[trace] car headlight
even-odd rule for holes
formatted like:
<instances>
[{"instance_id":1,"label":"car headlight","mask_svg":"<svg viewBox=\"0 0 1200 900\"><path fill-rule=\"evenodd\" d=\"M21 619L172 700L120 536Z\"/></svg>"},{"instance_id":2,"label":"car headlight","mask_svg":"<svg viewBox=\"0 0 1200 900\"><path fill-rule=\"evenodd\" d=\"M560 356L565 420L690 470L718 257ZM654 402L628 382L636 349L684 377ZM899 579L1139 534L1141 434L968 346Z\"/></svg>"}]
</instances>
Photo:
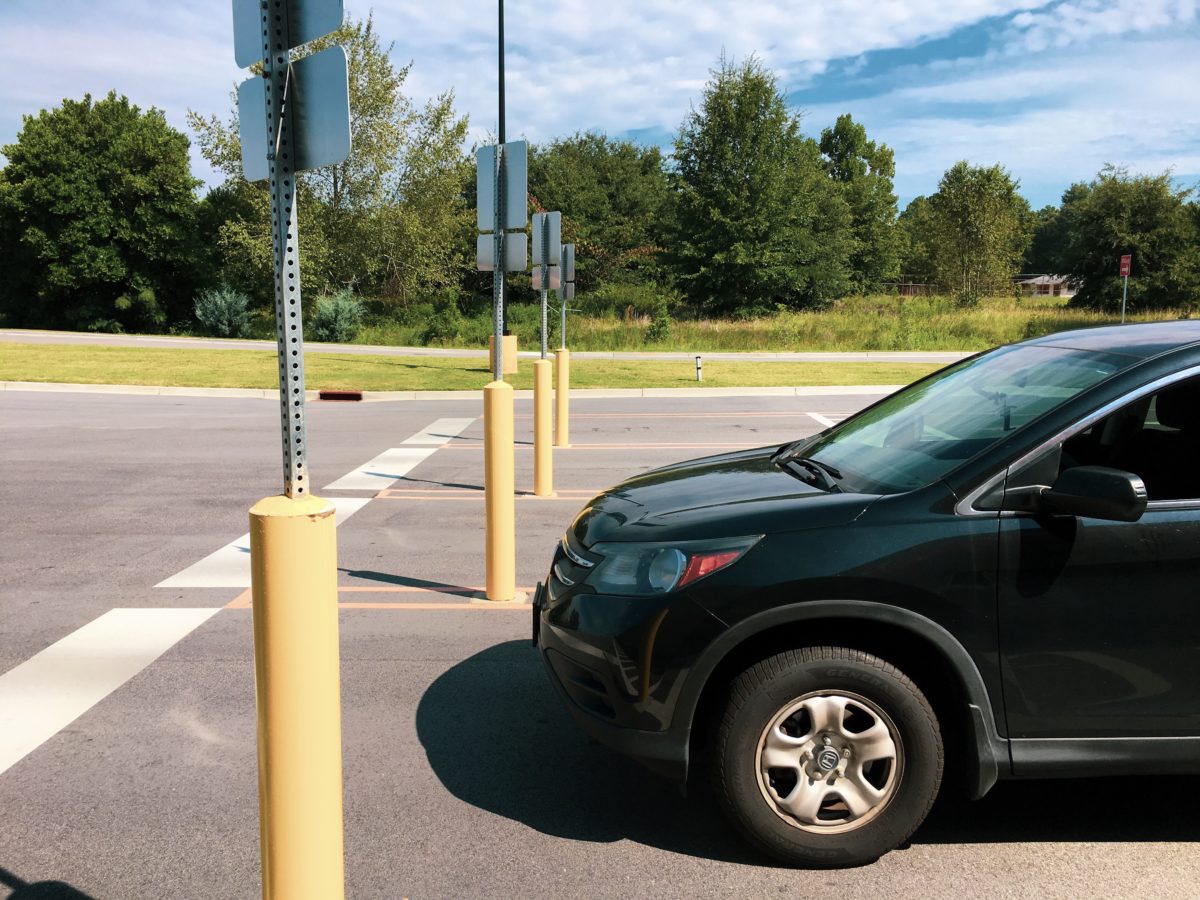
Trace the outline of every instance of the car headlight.
<instances>
[{"instance_id":1,"label":"car headlight","mask_svg":"<svg viewBox=\"0 0 1200 900\"><path fill-rule=\"evenodd\" d=\"M758 535L713 541L698 541L669 543L599 543L590 548L591 552L604 558L587 575L586 582L599 593L627 596L655 596L677 590L731 565L743 556L762 536Z\"/></svg>"}]
</instances>

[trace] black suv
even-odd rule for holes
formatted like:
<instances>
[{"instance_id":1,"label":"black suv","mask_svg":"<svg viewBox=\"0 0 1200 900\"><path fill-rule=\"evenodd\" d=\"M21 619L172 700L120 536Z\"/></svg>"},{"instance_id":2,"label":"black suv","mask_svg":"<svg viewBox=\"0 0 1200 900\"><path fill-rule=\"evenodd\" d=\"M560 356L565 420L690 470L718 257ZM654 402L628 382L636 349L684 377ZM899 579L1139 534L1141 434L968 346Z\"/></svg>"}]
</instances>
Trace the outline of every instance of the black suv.
<instances>
[{"instance_id":1,"label":"black suv","mask_svg":"<svg viewBox=\"0 0 1200 900\"><path fill-rule=\"evenodd\" d=\"M940 788L944 759L963 772L969 794L980 798L1001 778L1200 771L1200 321L1077 330L1000 348L945 368L810 439L671 465L633 478L596 497L565 534L534 603L534 638L572 715L594 738L681 782L702 754L728 816L753 843L784 862L819 867L862 864L899 845L920 825Z\"/></svg>"}]
</instances>

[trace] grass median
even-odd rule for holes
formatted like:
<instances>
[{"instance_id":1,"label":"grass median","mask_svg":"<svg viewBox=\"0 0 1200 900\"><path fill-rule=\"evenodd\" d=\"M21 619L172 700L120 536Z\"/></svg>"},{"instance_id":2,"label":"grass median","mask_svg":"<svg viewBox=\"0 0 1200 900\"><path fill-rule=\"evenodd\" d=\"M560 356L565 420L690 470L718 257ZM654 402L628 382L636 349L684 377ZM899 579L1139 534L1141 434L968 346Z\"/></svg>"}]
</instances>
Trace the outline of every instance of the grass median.
<instances>
[{"instance_id":1,"label":"grass median","mask_svg":"<svg viewBox=\"0 0 1200 900\"><path fill-rule=\"evenodd\" d=\"M278 381L276 355L270 351L137 348L14 343L0 342L0 381L177 386L227 388L277 388ZM704 382L697 386L693 360L647 361L574 359L570 370L573 388L629 388L810 386L875 384L905 384L935 369L937 365L848 362L818 363L709 360L704 363ZM481 388L492 379L483 358L409 356L398 357L317 352L305 354L307 388L312 389L379 391L470 390ZM517 389L532 389L533 360L521 359L519 374L508 379Z\"/></svg>"}]
</instances>

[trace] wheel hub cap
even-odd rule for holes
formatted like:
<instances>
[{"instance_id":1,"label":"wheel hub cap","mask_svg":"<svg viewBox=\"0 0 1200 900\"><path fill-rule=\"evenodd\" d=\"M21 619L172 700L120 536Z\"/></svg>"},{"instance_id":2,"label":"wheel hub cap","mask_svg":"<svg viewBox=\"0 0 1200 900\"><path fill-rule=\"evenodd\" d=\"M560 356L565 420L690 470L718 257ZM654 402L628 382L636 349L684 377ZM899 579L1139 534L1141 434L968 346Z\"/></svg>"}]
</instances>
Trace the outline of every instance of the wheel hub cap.
<instances>
[{"instance_id":1,"label":"wheel hub cap","mask_svg":"<svg viewBox=\"0 0 1200 900\"><path fill-rule=\"evenodd\" d=\"M817 762L820 768L826 771L834 769L838 764L840 760L839 754L834 750L827 748L819 753L817 757Z\"/></svg>"},{"instance_id":2,"label":"wheel hub cap","mask_svg":"<svg viewBox=\"0 0 1200 900\"><path fill-rule=\"evenodd\" d=\"M827 833L851 830L861 826L881 812L893 798L903 766L903 754L898 732L888 715L871 700L846 692L807 694L781 708L768 723L758 744L756 764L761 792L776 813L788 823L805 830Z\"/></svg>"}]
</instances>

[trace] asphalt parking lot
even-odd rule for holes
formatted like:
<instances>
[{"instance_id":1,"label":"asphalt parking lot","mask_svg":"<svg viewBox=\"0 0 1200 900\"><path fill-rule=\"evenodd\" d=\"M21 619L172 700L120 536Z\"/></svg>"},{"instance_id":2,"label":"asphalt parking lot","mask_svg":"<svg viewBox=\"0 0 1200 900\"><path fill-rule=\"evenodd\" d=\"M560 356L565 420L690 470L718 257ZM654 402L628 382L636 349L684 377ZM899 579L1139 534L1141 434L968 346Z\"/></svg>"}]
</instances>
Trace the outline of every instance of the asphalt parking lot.
<instances>
[{"instance_id":1,"label":"asphalt parking lot","mask_svg":"<svg viewBox=\"0 0 1200 900\"><path fill-rule=\"evenodd\" d=\"M961 897L1197 896L1200 868L1195 815L1200 778L1161 777L1099 781L1002 783L981 803L942 802L907 846L860 870L804 873L775 867L730 833L702 791L689 797L590 742L570 723L529 645L529 608L486 608L468 601L483 582L482 420L478 400L309 405L312 484L338 503L347 889L350 897L533 897L834 896ZM119 609L134 630L163 610L202 610L148 665L18 756L22 735L0 733L0 897L256 897L260 893L248 561L239 545L251 503L280 489L277 406L272 401L13 392L0 393L0 460L5 476L6 513L0 521L0 673L8 673ZM555 452L556 499L518 497L518 586L529 590L543 575L556 539L591 494L634 473L679 459L794 439L839 420L873 398L831 396L575 400L571 448ZM531 404L517 401L517 488L532 491Z\"/></svg>"}]
</instances>

